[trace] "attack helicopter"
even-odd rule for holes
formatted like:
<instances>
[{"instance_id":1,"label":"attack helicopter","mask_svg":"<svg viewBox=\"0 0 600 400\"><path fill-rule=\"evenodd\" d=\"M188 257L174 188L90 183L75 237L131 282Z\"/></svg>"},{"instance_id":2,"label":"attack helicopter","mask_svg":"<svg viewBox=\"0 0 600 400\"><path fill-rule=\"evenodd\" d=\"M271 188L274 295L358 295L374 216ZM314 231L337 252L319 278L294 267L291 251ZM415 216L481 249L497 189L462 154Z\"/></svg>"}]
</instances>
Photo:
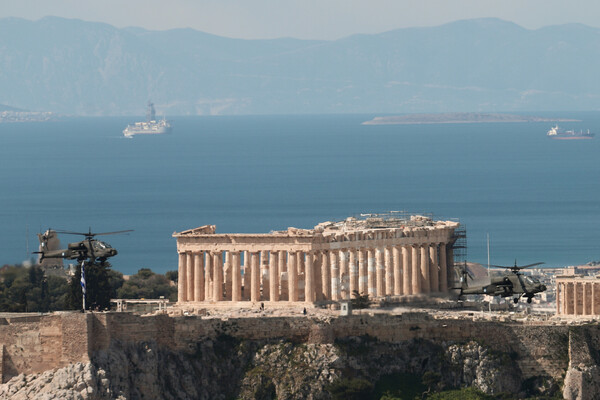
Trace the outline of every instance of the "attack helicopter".
<instances>
[{"instance_id":1,"label":"attack helicopter","mask_svg":"<svg viewBox=\"0 0 600 400\"><path fill-rule=\"evenodd\" d=\"M523 266L518 266L516 260L514 266L500 266L490 265L490 267L497 268L501 268L509 270L504 275L492 277L489 285L473 286L469 287L467 283L467 278L473 278L467 270L466 265L461 272L461 288L455 288L460 290L459 299L464 295L486 294L484 295L507 297L514 296L514 302L516 305L521 297L527 298L527 303L531 303L536 293L540 293L546 290L546 286L541 283L534 277L524 275L520 270L543 264L543 262L535 263Z\"/></svg>"},{"instance_id":2,"label":"attack helicopter","mask_svg":"<svg viewBox=\"0 0 600 400\"><path fill-rule=\"evenodd\" d=\"M36 254L40 254L40 261L51 258L75 260L79 262L87 261L92 265L96 260L103 264L109 258L118 254L117 250L111 247L108 243L95 239L96 236L118 234L132 232L132 230L127 230L99 233L94 233L90 230L86 233L57 230L49 230L43 234L38 234L40 245L40 251L34 252ZM54 249L50 240L54 238L57 233L83 236L86 238L79 242L69 243L66 249Z\"/></svg>"}]
</instances>

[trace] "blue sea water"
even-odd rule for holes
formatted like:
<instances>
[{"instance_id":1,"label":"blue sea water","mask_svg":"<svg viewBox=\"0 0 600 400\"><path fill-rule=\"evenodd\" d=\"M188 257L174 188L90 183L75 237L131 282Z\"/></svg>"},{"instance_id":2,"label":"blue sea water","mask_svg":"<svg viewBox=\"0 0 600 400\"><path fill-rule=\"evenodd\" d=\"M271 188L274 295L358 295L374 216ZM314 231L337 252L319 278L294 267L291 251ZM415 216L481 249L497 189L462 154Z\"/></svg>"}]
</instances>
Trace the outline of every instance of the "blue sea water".
<instances>
[{"instance_id":1,"label":"blue sea water","mask_svg":"<svg viewBox=\"0 0 600 400\"><path fill-rule=\"evenodd\" d=\"M467 227L469 261L487 263L486 236L489 232L492 264L525 264L542 261L551 266L572 265L600 259L600 135L592 140L567 141L549 140L545 135L550 123L519 123L361 126L373 115L323 115L311 116L173 117L174 134L124 139L120 131L135 118L74 118L56 122L0 124L0 264L23 262L37 247L36 233L51 228L85 232L90 228L96 232L134 229L129 234L103 237L120 252L111 261L113 267L129 275L144 267L163 272L177 268L176 244L172 232L215 223L218 232L266 232L290 227L309 228L325 220L340 220L359 213L395 210L432 213L436 219L457 218ZM567 128L600 130L600 112L580 113L529 113L537 115L578 119L582 122L561 123ZM63 235L60 242L79 241L78 237Z\"/></svg>"}]
</instances>

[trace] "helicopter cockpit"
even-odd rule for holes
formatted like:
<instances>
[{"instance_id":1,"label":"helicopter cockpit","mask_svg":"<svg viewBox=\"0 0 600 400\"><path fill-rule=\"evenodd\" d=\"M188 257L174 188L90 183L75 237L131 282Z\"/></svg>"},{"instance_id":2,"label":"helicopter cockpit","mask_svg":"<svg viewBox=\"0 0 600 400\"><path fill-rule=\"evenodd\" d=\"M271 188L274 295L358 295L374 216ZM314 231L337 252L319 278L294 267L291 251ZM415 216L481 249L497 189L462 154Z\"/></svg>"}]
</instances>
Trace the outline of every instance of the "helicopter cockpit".
<instances>
[{"instance_id":1,"label":"helicopter cockpit","mask_svg":"<svg viewBox=\"0 0 600 400\"><path fill-rule=\"evenodd\" d=\"M537 279L533 277L529 276L524 276L524 280L529 284L534 285L540 284L540 281Z\"/></svg>"},{"instance_id":2,"label":"helicopter cockpit","mask_svg":"<svg viewBox=\"0 0 600 400\"><path fill-rule=\"evenodd\" d=\"M92 241L94 250L98 250L111 249L112 247L107 243L99 241Z\"/></svg>"}]
</instances>

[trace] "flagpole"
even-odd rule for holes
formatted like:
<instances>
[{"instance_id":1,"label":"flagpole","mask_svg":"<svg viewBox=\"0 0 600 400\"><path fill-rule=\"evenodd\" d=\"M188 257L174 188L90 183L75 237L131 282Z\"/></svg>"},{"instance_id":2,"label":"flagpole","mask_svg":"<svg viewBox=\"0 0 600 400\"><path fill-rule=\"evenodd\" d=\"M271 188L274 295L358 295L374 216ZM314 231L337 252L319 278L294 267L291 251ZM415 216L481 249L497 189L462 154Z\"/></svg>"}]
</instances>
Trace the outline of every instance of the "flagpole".
<instances>
[{"instance_id":1,"label":"flagpole","mask_svg":"<svg viewBox=\"0 0 600 400\"><path fill-rule=\"evenodd\" d=\"M82 312L86 313L85 312L86 306L85 307L86 289L85 273L84 266L85 260L83 260L81 266L81 278L80 282L82 289Z\"/></svg>"},{"instance_id":2,"label":"flagpole","mask_svg":"<svg viewBox=\"0 0 600 400\"><path fill-rule=\"evenodd\" d=\"M490 248L489 233L487 233L487 267L488 277L490 277Z\"/></svg>"}]
</instances>

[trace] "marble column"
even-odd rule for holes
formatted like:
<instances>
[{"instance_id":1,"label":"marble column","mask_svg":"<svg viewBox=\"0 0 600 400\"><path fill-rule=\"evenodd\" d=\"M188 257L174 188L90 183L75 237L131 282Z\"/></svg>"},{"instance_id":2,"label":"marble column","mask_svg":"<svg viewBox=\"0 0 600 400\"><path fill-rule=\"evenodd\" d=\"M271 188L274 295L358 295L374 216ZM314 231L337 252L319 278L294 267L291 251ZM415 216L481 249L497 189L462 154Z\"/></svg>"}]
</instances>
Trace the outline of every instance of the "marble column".
<instances>
[{"instance_id":1,"label":"marble column","mask_svg":"<svg viewBox=\"0 0 600 400\"><path fill-rule=\"evenodd\" d=\"M374 298L377 296L376 287L376 266L375 253L375 249L371 248L366 250L367 258L367 292L370 298Z\"/></svg>"},{"instance_id":2,"label":"marble column","mask_svg":"<svg viewBox=\"0 0 600 400\"><path fill-rule=\"evenodd\" d=\"M587 282L583 282L585 283L582 283L582 299L583 303L582 308L582 315L588 315L588 306L589 302L587 292L587 286L588 286Z\"/></svg>"},{"instance_id":3,"label":"marble column","mask_svg":"<svg viewBox=\"0 0 600 400\"><path fill-rule=\"evenodd\" d=\"M331 270L331 300L336 301L340 300L340 292L341 294L340 286L341 282L340 277L340 270L338 260L340 258L338 250L331 250L329 259Z\"/></svg>"},{"instance_id":4,"label":"marble column","mask_svg":"<svg viewBox=\"0 0 600 400\"><path fill-rule=\"evenodd\" d=\"M439 258L440 274L439 276L440 292L444 293L448 293L448 273L446 255L446 243L439 243Z\"/></svg>"},{"instance_id":5,"label":"marble column","mask_svg":"<svg viewBox=\"0 0 600 400\"><path fill-rule=\"evenodd\" d=\"M361 295L368 294L368 276L366 256L364 249L358 249L358 263L359 285L359 292Z\"/></svg>"},{"instance_id":6,"label":"marble column","mask_svg":"<svg viewBox=\"0 0 600 400\"><path fill-rule=\"evenodd\" d=\"M411 250L412 252L411 258L412 260L412 294L422 294L421 287L421 275L419 265L419 249L417 245L413 245Z\"/></svg>"},{"instance_id":7,"label":"marble column","mask_svg":"<svg viewBox=\"0 0 600 400\"><path fill-rule=\"evenodd\" d=\"M348 261L348 255L347 250L343 249L339 251L340 273L340 299L344 300L350 298L350 281Z\"/></svg>"},{"instance_id":8,"label":"marble column","mask_svg":"<svg viewBox=\"0 0 600 400\"><path fill-rule=\"evenodd\" d=\"M270 301L279 301L279 277L278 260L279 258L277 252L270 251L269 257L269 274L270 272L269 280L269 290L270 294L269 295Z\"/></svg>"},{"instance_id":9,"label":"marble column","mask_svg":"<svg viewBox=\"0 0 600 400\"><path fill-rule=\"evenodd\" d=\"M322 291L324 300L332 300L332 295L331 291L332 287L331 266L331 252L323 251L321 262Z\"/></svg>"},{"instance_id":10,"label":"marble column","mask_svg":"<svg viewBox=\"0 0 600 400\"><path fill-rule=\"evenodd\" d=\"M569 311L568 304L569 304L569 300L568 283L564 282L563 283L563 298L562 296L563 304L563 313L564 315L568 315Z\"/></svg>"},{"instance_id":11,"label":"marble column","mask_svg":"<svg viewBox=\"0 0 600 400\"><path fill-rule=\"evenodd\" d=\"M251 252L250 255L251 262L250 266L251 274L251 291L250 299L252 302L256 302L260 301L260 252Z\"/></svg>"},{"instance_id":12,"label":"marble column","mask_svg":"<svg viewBox=\"0 0 600 400\"><path fill-rule=\"evenodd\" d=\"M577 283L575 282L572 284L573 288L573 304L574 302L573 310L573 314L576 315L578 314L578 295L577 290L578 292Z\"/></svg>"},{"instance_id":13,"label":"marble column","mask_svg":"<svg viewBox=\"0 0 600 400\"><path fill-rule=\"evenodd\" d=\"M557 281L556 284L556 314L559 315L561 314L561 305L560 307L562 296L561 290L561 286L560 282Z\"/></svg>"},{"instance_id":14,"label":"marble column","mask_svg":"<svg viewBox=\"0 0 600 400\"><path fill-rule=\"evenodd\" d=\"M323 301L323 296L322 285L323 285L321 272L321 268L323 260L323 252L319 251L313 252L313 256L314 286L315 297L315 301Z\"/></svg>"},{"instance_id":15,"label":"marble column","mask_svg":"<svg viewBox=\"0 0 600 400\"><path fill-rule=\"evenodd\" d=\"M201 251L197 253L194 253L194 265L195 271L194 276L195 280L194 287L195 301L199 302L204 300L204 255Z\"/></svg>"},{"instance_id":16,"label":"marble column","mask_svg":"<svg viewBox=\"0 0 600 400\"><path fill-rule=\"evenodd\" d=\"M569 315L573 313L573 295L572 284L573 283L565 282L565 315Z\"/></svg>"},{"instance_id":17,"label":"marble column","mask_svg":"<svg viewBox=\"0 0 600 400\"><path fill-rule=\"evenodd\" d=\"M430 293L430 284L429 261L429 254L427 245L421 245L420 248L421 273L421 289L423 293Z\"/></svg>"},{"instance_id":18,"label":"marble column","mask_svg":"<svg viewBox=\"0 0 600 400\"><path fill-rule=\"evenodd\" d=\"M413 294L412 287L412 269L411 254L412 250L411 246L404 245L406 246L402 246L402 259L403 281L403 295L409 295Z\"/></svg>"},{"instance_id":19,"label":"marble column","mask_svg":"<svg viewBox=\"0 0 600 400\"><path fill-rule=\"evenodd\" d=\"M393 295L397 296L403 294L403 273L402 268L403 270L401 250L398 246L392 246L392 258L393 262L394 276Z\"/></svg>"},{"instance_id":20,"label":"marble column","mask_svg":"<svg viewBox=\"0 0 600 400\"><path fill-rule=\"evenodd\" d=\"M262 293L262 300L270 300L270 284L269 251L261 251L261 271Z\"/></svg>"},{"instance_id":21,"label":"marble column","mask_svg":"<svg viewBox=\"0 0 600 400\"><path fill-rule=\"evenodd\" d=\"M187 258L185 253L181 252L179 253L178 272L178 303L184 303L187 299L187 287L186 283L187 275L187 270L186 266Z\"/></svg>"},{"instance_id":22,"label":"marble column","mask_svg":"<svg viewBox=\"0 0 600 400\"><path fill-rule=\"evenodd\" d=\"M250 300L251 284L251 256L249 251L244 251L243 254L244 259L243 272L244 270L243 279L243 291L242 298L245 302Z\"/></svg>"},{"instance_id":23,"label":"marble column","mask_svg":"<svg viewBox=\"0 0 600 400\"><path fill-rule=\"evenodd\" d=\"M314 267L313 260L314 256L312 251L306 252L305 265L305 302L311 303L315 301L315 288L314 271Z\"/></svg>"},{"instance_id":24,"label":"marble column","mask_svg":"<svg viewBox=\"0 0 600 400\"><path fill-rule=\"evenodd\" d=\"M187 274L186 281L187 285L186 294L187 301L195 301L194 290L194 285L195 281L194 276L194 258L192 253L188 252L186 255L186 270Z\"/></svg>"},{"instance_id":25,"label":"marble column","mask_svg":"<svg viewBox=\"0 0 600 400\"><path fill-rule=\"evenodd\" d=\"M205 265L205 301L209 301L213 299L212 292L213 294L213 278L214 274L213 267L213 256L211 252L206 252Z\"/></svg>"},{"instance_id":26,"label":"marble column","mask_svg":"<svg viewBox=\"0 0 600 400\"><path fill-rule=\"evenodd\" d=\"M218 251L214 253L213 260L214 275L213 276L214 283L213 292L213 301L223 301L223 257L222 252Z\"/></svg>"},{"instance_id":27,"label":"marble column","mask_svg":"<svg viewBox=\"0 0 600 400\"><path fill-rule=\"evenodd\" d=\"M557 314L565 314L565 310L564 305L565 301L565 289L563 283L561 283L557 282L557 307L559 307ZM560 298L560 303L559 301Z\"/></svg>"},{"instance_id":28,"label":"marble column","mask_svg":"<svg viewBox=\"0 0 600 400\"><path fill-rule=\"evenodd\" d=\"M569 295L568 287L568 283L564 282L563 285L563 296L562 301L563 299L563 306L562 304L563 309L563 313L564 315L568 315L569 311L568 307Z\"/></svg>"},{"instance_id":29,"label":"marble column","mask_svg":"<svg viewBox=\"0 0 600 400\"><path fill-rule=\"evenodd\" d=\"M289 291L288 289L289 295L289 301L298 302L298 287L297 264L297 259L298 257L296 252L289 251L288 254L288 275Z\"/></svg>"},{"instance_id":30,"label":"marble column","mask_svg":"<svg viewBox=\"0 0 600 400\"><path fill-rule=\"evenodd\" d=\"M280 282L280 301L287 301L289 297L288 293L289 285L288 281L289 277L287 266L287 251L278 251L278 263Z\"/></svg>"},{"instance_id":31,"label":"marble column","mask_svg":"<svg viewBox=\"0 0 600 400\"><path fill-rule=\"evenodd\" d=\"M384 293L386 296L390 296L394 295L394 289L395 283L394 276L393 249L390 247L385 247L384 252L385 281L384 288Z\"/></svg>"},{"instance_id":32,"label":"marble column","mask_svg":"<svg viewBox=\"0 0 600 400\"><path fill-rule=\"evenodd\" d=\"M302 251L297 252L297 259L298 281L298 301L305 301L306 279L306 266L305 262L306 254Z\"/></svg>"},{"instance_id":33,"label":"marble column","mask_svg":"<svg viewBox=\"0 0 600 400\"><path fill-rule=\"evenodd\" d=\"M376 248L375 253L375 257L376 287L375 296L382 297L386 296L385 289L385 285L384 283L385 279L384 256L384 248Z\"/></svg>"},{"instance_id":34,"label":"marble column","mask_svg":"<svg viewBox=\"0 0 600 400\"><path fill-rule=\"evenodd\" d=\"M359 290L359 273L357 263L357 253L356 249L351 248L349 251L349 266L350 284L350 288L349 299L353 296L355 291L358 292Z\"/></svg>"},{"instance_id":35,"label":"marble column","mask_svg":"<svg viewBox=\"0 0 600 400\"><path fill-rule=\"evenodd\" d=\"M232 252L231 255L232 277L232 296L231 300L235 302L241 301L241 273L240 252Z\"/></svg>"},{"instance_id":36,"label":"marble column","mask_svg":"<svg viewBox=\"0 0 600 400\"><path fill-rule=\"evenodd\" d=\"M439 272L438 253L437 244L429 244L429 255L430 277L430 288L431 292L440 292L439 279Z\"/></svg>"},{"instance_id":37,"label":"marble column","mask_svg":"<svg viewBox=\"0 0 600 400\"><path fill-rule=\"evenodd\" d=\"M231 252L229 251L224 252L225 260L224 264L225 278L225 300L230 301L232 300L232 275L231 256Z\"/></svg>"},{"instance_id":38,"label":"marble column","mask_svg":"<svg viewBox=\"0 0 600 400\"><path fill-rule=\"evenodd\" d=\"M592 315L597 315L596 298L596 291L595 286L596 288L596 283L592 283L591 290L591 301L592 299L591 307L591 311Z\"/></svg>"}]
</instances>

